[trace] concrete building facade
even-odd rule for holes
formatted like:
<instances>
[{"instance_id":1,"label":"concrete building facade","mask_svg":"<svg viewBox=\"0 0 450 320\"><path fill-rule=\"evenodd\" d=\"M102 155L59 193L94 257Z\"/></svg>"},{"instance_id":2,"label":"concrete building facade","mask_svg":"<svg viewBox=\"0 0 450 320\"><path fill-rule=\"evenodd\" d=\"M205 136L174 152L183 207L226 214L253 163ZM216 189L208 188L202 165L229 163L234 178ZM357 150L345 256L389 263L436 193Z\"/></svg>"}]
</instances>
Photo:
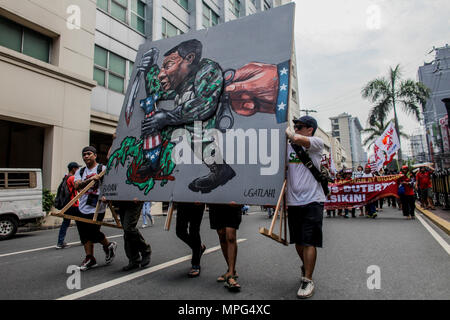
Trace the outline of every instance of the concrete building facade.
<instances>
[{"instance_id":1,"label":"concrete building facade","mask_svg":"<svg viewBox=\"0 0 450 320\"><path fill-rule=\"evenodd\" d=\"M0 81L0 167L42 168L44 187L55 190L67 168L69 161L81 161L81 148L88 143L90 128L89 124L91 91L96 85L92 78L95 23L95 2L88 0L71 0L49 1L27 0L1 0L0 5ZM79 29L67 24L67 18L79 9L82 12ZM75 3L77 7L68 13L68 9Z\"/></svg>"},{"instance_id":2,"label":"concrete building facade","mask_svg":"<svg viewBox=\"0 0 450 320\"><path fill-rule=\"evenodd\" d=\"M353 117L345 112L335 117L330 117L332 130L332 137L335 137L341 144L347 156L344 165L348 168L355 168L359 165L364 165L367 161L367 155L362 147L361 138L361 132L363 129L357 117Z\"/></svg>"},{"instance_id":3,"label":"concrete building facade","mask_svg":"<svg viewBox=\"0 0 450 320\"><path fill-rule=\"evenodd\" d=\"M445 142L446 138L448 142L448 132L443 130L443 126L439 123L444 121L447 114L447 110L442 100L446 98L450 98L450 45L435 49L435 58L431 63L426 63L418 69L419 80L431 90L431 95L423 109L424 121L426 133L428 152L431 156L430 160L434 162L440 167L450 167L450 149Z\"/></svg>"}]
</instances>

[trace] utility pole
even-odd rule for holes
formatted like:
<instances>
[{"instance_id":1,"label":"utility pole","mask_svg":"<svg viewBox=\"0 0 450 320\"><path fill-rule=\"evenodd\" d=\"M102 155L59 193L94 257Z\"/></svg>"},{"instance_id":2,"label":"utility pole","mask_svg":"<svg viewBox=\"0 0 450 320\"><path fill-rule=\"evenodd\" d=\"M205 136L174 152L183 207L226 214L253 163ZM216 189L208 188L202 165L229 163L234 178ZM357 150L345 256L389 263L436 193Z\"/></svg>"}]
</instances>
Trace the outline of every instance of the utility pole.
<instances>
[{"instance_id":1,"label":"utility pole","mask_svg":"<svg viewBox=\"0 0 450 320\"><path fill-rule=\"evenodd\" d=\"M300 111L302 111L306 112L306 115L309 115L310 112L316 112L317 114L317 111L312 109L300 109Z\"/></svg>"}]
</instances>

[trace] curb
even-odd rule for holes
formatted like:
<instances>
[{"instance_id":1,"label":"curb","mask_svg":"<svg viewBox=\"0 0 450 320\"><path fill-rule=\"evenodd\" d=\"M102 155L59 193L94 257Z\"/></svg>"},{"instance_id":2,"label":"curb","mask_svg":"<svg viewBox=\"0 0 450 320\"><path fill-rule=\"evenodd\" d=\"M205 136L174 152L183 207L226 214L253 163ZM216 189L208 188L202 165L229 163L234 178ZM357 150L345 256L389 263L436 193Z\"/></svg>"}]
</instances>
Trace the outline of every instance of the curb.
<instances>
[{"instance_id":1,"label":"curb","mask_svg":"<svg viewBox=\"0 0 450 320\"><path fill-rule=\"evenodd\" d=\"M432 222L449 235L450 235L450 222L447 221L439 217L431 212L432 211L427 210L416 204L416 209L418 210L429 218Z\"/></svg>"}]
</instances>

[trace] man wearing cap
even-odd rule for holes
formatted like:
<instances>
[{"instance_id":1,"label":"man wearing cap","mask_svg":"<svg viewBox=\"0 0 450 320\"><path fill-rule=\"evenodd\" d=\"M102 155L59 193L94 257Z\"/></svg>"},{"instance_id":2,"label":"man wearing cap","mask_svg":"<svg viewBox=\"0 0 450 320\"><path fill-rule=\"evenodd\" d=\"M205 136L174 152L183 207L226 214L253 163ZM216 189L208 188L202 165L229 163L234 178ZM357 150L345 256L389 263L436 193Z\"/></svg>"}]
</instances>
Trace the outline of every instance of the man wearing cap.
<instances>
[{"instance_id":1,"label":"man wearing cap","mask_svg":"<svg viewBox=\"0 0 450 320\"><path fill-rule=\"evenodd\" d=\"M315 286L312 277L315 266L317 254L316 247L322 247L322 227L324 204L326 198L321 185L315 178L311 172L301 161L294 150L291 144L295 144L303 148L308 154L316 168L320 170L320 163L324 145L322 139L313 136L318 126L317 121L313 118L309 116L305 116L293 120L295 132L289 126L286 130L286 135L291 142L288 146L287 202L288 208L288 221L290 237L290 243L295 243L296 250L303 264L301 268L302 274L300 287L297 293L298 298L308 298L313 295Z\"/></svg>"},{"instance_id":2,"label":"man wearing cap","mask_svg":"<svg viewBox=\"0 0 450 320\"><path fill-rule=\"evenodd\" d=\"M74 176L76 172L80 166L75 162L70 162L68 165L68 174L64 178L65 182L66 180L67 187L70 193L70 201L76 196L77 192L74 186ZM58 249L63 249L68 247L67 243L63 240L65 240L66 233L71 221L70 219L66 219L64 218L59 230L58 239L56 247ZM67 210L66 214L71 215L78 215L78 207L79 205L77 200L72 206L72 207Z\"/></svg>"},{"instance_id":3,"label":"man wearing cap","mask_svg":"<svg viewBox=\"0 0 450 320\"><path fill-rule=\"evenodd\" d=\"M93 219L99 196L99 186L100 178L99 174L107 168L96 162L97 152L93 146L88 146L82 149L82 156L86 166L78 170L75 175L74 182L75 188L78 192L83 189L92 181L96 181L93 187L80 197L79 202L80 217L88 219ZM105 259L107 265L114 260L117 242L110 242L100 230L100 225L92 224L79 221L76 221L77 227L80 237L81 243L83 244L86 254L86 256L81 265L80 270L84 271L97 265L94 255L94 243L101 243L106 256ZM99 206L97 221L102 221L105 214L106 205L102 202Z\"/></svg>"}]
</instances>

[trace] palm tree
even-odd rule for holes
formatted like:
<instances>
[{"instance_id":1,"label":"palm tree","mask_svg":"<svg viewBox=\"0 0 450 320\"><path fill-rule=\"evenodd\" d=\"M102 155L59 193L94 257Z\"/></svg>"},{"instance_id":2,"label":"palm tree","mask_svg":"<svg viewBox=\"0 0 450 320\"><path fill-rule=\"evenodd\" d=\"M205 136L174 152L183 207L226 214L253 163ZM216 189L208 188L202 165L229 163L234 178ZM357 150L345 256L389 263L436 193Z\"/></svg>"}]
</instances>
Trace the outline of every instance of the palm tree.
<instances>
[{"instance_id":1,"label":"palm tree","mask_svg":"<svg viewBox=\"0 0 450 320\"><path fill-rule=\"evenodd\" d=\"M378 123L378 121L371 121L370 117L368 123L371 126L361 131L370 135L364 139L363 144L363 145L368 147L369 148L374 143L376 139L382 135L388 126L391 121L395 121L392 119L388 122L385 124L381 119ZM399 135L402 137L409 138L409 136L403 132L401 131L403 126L399 126L399 131L400 131Z\"/></svg>"},{"instance_id":2,"label":"palm tree","mask_svg":"<svg viewBox=\"0 0 450 320\"><path fill-rule=\"evenodd\" d=\"M426 101L429 98L431 90L421 83L410 80L402 80L401 77L400 65L397 65L394 70L390 66L389 78L381 77L373 80L366 84L361 91L363 97L371 100L375 105L370 111L369 116L369 122L372 126L377 121L384 123L392 109L394 113L395 129L399 134L399 127L396 108L398 103L402 104L403 109L408 115L412 113L419 122L420 120L420 106L425 105ZM402 160L401 150L399 148L399 159Z\"/></svg>"}]
</instances>

